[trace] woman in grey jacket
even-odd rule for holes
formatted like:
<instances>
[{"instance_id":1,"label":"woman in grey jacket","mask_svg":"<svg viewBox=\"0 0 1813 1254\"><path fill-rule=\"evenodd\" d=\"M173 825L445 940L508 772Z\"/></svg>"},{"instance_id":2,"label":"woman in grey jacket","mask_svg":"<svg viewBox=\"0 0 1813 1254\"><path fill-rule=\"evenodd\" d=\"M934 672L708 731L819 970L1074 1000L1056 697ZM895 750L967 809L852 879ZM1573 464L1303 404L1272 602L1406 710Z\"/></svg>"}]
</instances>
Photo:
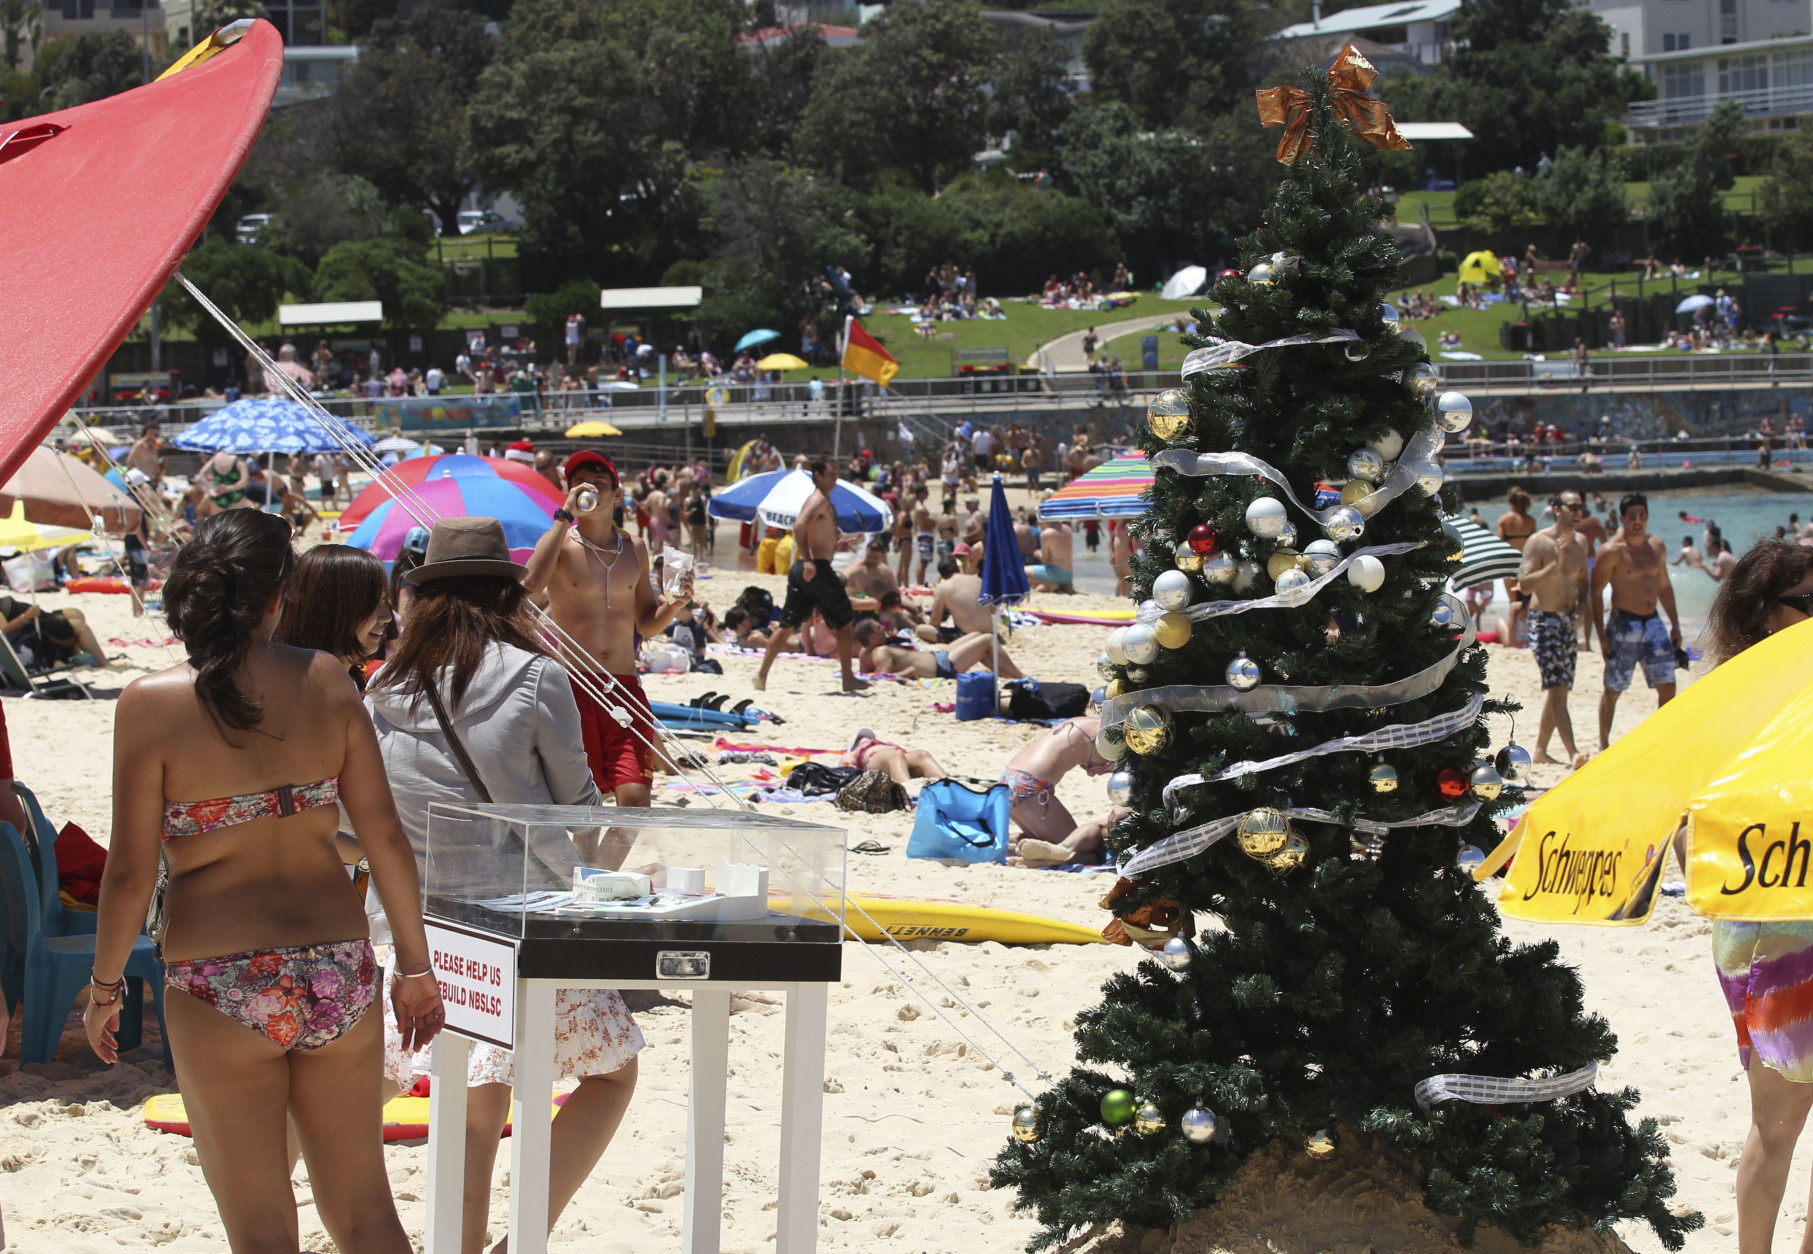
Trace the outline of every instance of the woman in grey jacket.
<instances>
[{"instance_id":1,"label":"woman in grey jacket","mask_svg":"<svg viewBox=\"0 0 1813 1254\"><path fill-rule=\"evenodd\" d=\"M524 568L512 562L500 524L492 518L448 518L435 524L424 563L407 576L416 589L398 650L374 680L368 700L399 815L424 870L429 803L480 801L480 780L493 802L597 806L603 802L585 757L570 677L545 650L525 613ZM553 1121L549 1213L551 1225L589 1174L611 1139L633 1094L643 1039L617 991L562 989L556 999L556 1078L575 1076L581 1081ZM508 1051L475 1044L470 1063L462 1252L479 1254L485 1242L493 1165L509 1109L513 1067ZM503 879L516 850L489 846L478 836L467 850L474 888ZM565 839L531 846L529 853L555 881L568 882L581 853ZM401 1089L427 1070L428 1056L405 1054L394 1031L387 1033L386 1076ZM470 779L434 710L436 697L481 780ZM447 888L442 834L437 831L437 888ZM374 937L386 936L382 918L373 917Z\"/></svg>"}]
</instances>

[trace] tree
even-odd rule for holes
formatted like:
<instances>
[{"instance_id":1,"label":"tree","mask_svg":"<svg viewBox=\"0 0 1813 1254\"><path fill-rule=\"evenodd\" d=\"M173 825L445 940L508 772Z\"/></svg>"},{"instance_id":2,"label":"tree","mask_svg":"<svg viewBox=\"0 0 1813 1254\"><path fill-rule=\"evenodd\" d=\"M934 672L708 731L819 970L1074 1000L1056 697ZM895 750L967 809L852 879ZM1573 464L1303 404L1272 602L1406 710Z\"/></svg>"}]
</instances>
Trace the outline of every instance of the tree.
<instances>
[{"instance_id":1,"label":"tree","mask_svg":"<svg viewBox=\"0 0 1813 1254\"><path fill-rule=\"evenodd\" d=\"M1759 191L1760 214L1768 230L1771 243L1778 248L1803 249L1813 243L1813 129L1796 131L1776 150L1770 174Z\"/></svg>"},{"instance_id":2,"label":"tree","mask_svg":"<svg viewBox=\"0 0 1813 1254\"><path fill-rule=\"evenodd\" d=\"M55 58L41 72L44 112L54 112L108 97L144 84L143 56L137 42L123 30L88 31L51 44L42 55Z\"/></svg>"},{"instance_id":3,"label":"tree","mask_svg":"<svg viewBox=\"0 0 1813 1254\"><path fill-rule=\"evenodd\" d=\"M1274 25L1274 8L1248 0L1105 0L1083 40L1083 55L1089 70L1092 94L1099 101L1115 101L1130 107L1144 130L1203 124L1242 103L1250 110L1251 69Z\"/></svg>"},{"instance_id":4,"label":"tree","mask_svg":"<svg viewBox=\"0 0 1813 1254\"><path fill-rule=\"evenodd\" d=\"M477 182L461 144L467 107L491 55L495 39L485 33L485 21L476 14L454 10L428 10L400 20L378 22L355 65L332 95L330 116L335 163L341 171L365 178L390 201L433 211L446 235L458 234L457 215Z\"/></svg>"},{"instance_id":5,"label":"tree","mask_svg":"<svg viewBox=\"0 0 1813 1254\"><path fill-rule=\"evenodd\" d=\"M1722 255L1729 243L1732 221L1721 196L1735 181L1726 164L1726 155L1735 151L1746 130L1743 106L1731 100L1717 105L1686 142L1681 160L1652 180L1647 212L1652 244L1665 256L1691 262Z\"/></svg>"},{"instance_id":6,"label":"tree","mask_svg":"<svg viewBox=\"0 0 1813 1254\"><path fill-rule=\"evenodd\" d=\"M1604 147L1594 151L1564 146L1556 155L1547 175L1534 180L1536 202L1549 223L1568 235L1583 239L1595 250L1605 250L1615 242L1619 229L1628 221L1629 211L1624 190L1624 164L1617 153Z\"/></svg>"},{"instance_id":7,"label":"tree","mask_svg":"<svg viewBox=\"0 0 1813 1254\"><path fill-rule=\"evenodd\" d=\"M382 301L385 326L393 328L432 328L447 308L445 268L423 260L421 240L388 236L336 244L323 256L315 277L316 294L322 301Z\"/></svg>"},{"instance_id":8,"label":"tree","mask_svg":"<svg viewBox=\"0 0 1813 1254\"><path fill-rule=\"evenodd\" d=\"M1068 55L1064 47L1048 29L1028 32L1016 47L1002 54L993 80L987 125L994 137L1013 136L1008 159L1017 170L1030 170L1054 163L1063 127L1076 105L1068 67Z\"/></svg>"},{"instance_id":9,"label":"tree","mask_svg":"<svg viewBox=\"0 0 1813 1254\"><path fill-rule=\"evenodd\" d=\"M4 58L5 68L9 73L18 71L21 49L26 48L35 52L43 35L42 6L35 0L0 0L0 53Z\"/></svg>"},{"instance_id":10,"label":"tree","mask_svg":"<svg viewBox=\"0 0 1813 1254\"><path fill-rule=\"evenodd\" d=\"M306 298L311 291L311 275L298 261L265 247L240 245L217 236L204 240L183 260L182 271L207 298L242 325L273 320L286 293ZM231 343L231 334L202 309L179 283L169 282L161 297L163 316L172 325L189 329L197 340L213 346Z\"/></svg>"},{"instance_id":11,"label":"tree","mask_svg":"<svg viewBox=\"0 0 1813 1254\"><path fill-rule=\"evenodd\" d=\"M744 53L749 63L749 107L742 112L748 129L740 146L742 150L794 161L803 155L798 133L817 78L825 65L827 48L821 28L814 25L796 26L783 37L753 47Z\"/></svg>"},{"instance_id":12,"label":"tree","mask_svg":"<svg viewBox=\"0 0 1813 1254\"><path fill-rule=\"evenodd\" d=\"M1382 89L1404 118L1462 121L1475 136L1459 146L1459 158L1471 171L1534 167L1544 151L1555 155L1563 145L1591 150L1603 143L1607 121L1621 114L1631 100L1643 98L1653 90L1644 76L1625 68L1607 53L1611 30L1595 13L1574 8L1570 0L1466 0L1452 21L1453 42L1436 71L1422 78L1396 78Z\"/></svg>"},{"instance_id":13,"label":"tree","mask_svg":"<svg viewBox=\"0 0 1813 1254\"><path fill-rule=\"evenodd\" d=\"M197 0L192 13L193 27L192 36L198 42L220 28L242 19L269 19L269 12L262 0Z\"/></svg>"},{"instance_id":14,"label":"tree","mask_svg":"<svg viewBox=\"0 0 1813 1254\"><path fill-rule=\"evenodd\" d=\"M1501 170L1481 178L1468 180L1455 194L1454 211L1471 228L1500 231L1530 226L1538 221L1536 192L1529 177L1507 170Z\"/></svg>"},{"instance_id":15,"label":"tree","mask_svg":"<svg viewBox=\"0 0 1813 1254\"><path fill-rule=\"evenodd\" d=\"M1147 512L1133 525L1147 547L1131 566L1135 597L1195 606L1110 641L1111 692L1098 745L1129 773L1109 783L1129 808L1107 838L1116 851L1148 855L1143 869L1108 894L1121 925L1177 929L1167 956L1108 979L1101 1004L1077 1017L1078 1067L1035 1101L991 1172L1043 1224L1035 1249L1096 1221L1168 1226L1214 1204L1250 1153L1276 1143L1289 1155L1387 1145L1416 1159L1429 1206L1462 1219L1462 1240L1483 1223L1533 1245L1545 1224L1584 1228L1642 1218L1672 1250L1700 1220L1671 1213L1667 1147L1652 1120L1630 1125L1636 1092L1587 1091L1549 1102L1417 1106L1416 1083L1444 1072L1509 1077L1570 1071L1611 1056L1616 1043L1603 1020L1583 1013L1581 982L1551 942L1511 945L1495 907L1456 861L1463 841L1490 849L1500 837L1492 815L1521 798L1474 765L1487 746L1485 657L1458 637L1466 610L1443 590L1458 546L1439 523L1436 411L1424 348L1381 318L1380 302L1400 280L1377 200L1364 195L1357 143L1331 107L1322 74L1306 74L1314 150L1287 173L1260 227L1239 245L1249 277L1222 279L1194 347L1355 330L1361 341L1271 348L1191 377L1181 417L1156 406L1140 443L1159 462ZM1317 484L1342 481L1351 512L1318 519L1330 539L1299 553L1278 531L1288 521L1311 535L1312 515L1247 464L1203 466L1200 455L1228 449L1269 464L1301 502L1317 501ZM1418 724L1377 756L1329 749L1342 737ZM1160 846L1188 831L1206 839L1197 849ZM1259 603L1298 583L1307 601ZM1423 820L1376 835L1355 826ZM1413 481L1392 480L1390 457ZM1422 675L1404 691L1378 688Z\"/></svg>"},{"instance_id":16,"label":"tree","mask_svg":"<svg viewBox=\"0 0 1813 1254\"><path fill-rule=\"evenodd\" d=\"M900 169L925 194L935 193L941 180L967 169L987 141L988 97L984 89L995 68L996 36L970 0L923 0L919 3L892 5L863 27L863 41L854 48L840 50L817 80L802 123L803 150L817 153L822 163L854 185L866 184L884 169Z\"/></svg>"}]
</instances>

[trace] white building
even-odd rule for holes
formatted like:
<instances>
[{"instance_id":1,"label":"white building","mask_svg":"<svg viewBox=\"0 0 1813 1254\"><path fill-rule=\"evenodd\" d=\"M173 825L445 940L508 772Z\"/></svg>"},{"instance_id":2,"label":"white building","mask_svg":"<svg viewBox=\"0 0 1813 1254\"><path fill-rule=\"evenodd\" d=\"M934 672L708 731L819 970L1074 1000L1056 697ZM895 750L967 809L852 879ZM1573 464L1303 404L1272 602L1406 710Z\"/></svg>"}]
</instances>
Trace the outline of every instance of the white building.
<instances>
[{"instance_id":1,"label":"white building","mask_svg":"<svg viewBox=\"0 0 1813 1254\"><path fill-rule=\"evenodd\" d=\"M1813 0L1579 0L1579 6L1598 14L1612 28L1611 53L1636 63L1661 54L1692 51L1813 34Z\"/></svg>"},{"instance_id":2,"label":"white building","mask_svg":"<svg viewBox=\"0 0 1813 1254\"><path fill-rule=\"evenodd\" d=\"M1731 99L1743 105L1753 131L1797 130L1813 112L1813 35L1791 38L1768 39L1665 52L1633 60L1657 83L1658 99L1634 103L1623 120L1635 143L1661 142L1681 139L1720 102Z\"/></svg>"},{"instance_id":3,"label":"white building","mask_svg":"<svg viewBox=\"0 0 1813 1254\"><path fill-rule=\"evenodd\" d=\"M1407 0L1403 3L1371 5L1347 9L1327 17L1321 17L1319 2L1313 6L1313 19L1284 28L1275 37L1281 40L1323 39L1332 36L1357 36L1400 52L1429 67L1440 63L1445 45L1451 42L1449 20L1460 8L1461 0Z\"/></svg>"}]
</instances>

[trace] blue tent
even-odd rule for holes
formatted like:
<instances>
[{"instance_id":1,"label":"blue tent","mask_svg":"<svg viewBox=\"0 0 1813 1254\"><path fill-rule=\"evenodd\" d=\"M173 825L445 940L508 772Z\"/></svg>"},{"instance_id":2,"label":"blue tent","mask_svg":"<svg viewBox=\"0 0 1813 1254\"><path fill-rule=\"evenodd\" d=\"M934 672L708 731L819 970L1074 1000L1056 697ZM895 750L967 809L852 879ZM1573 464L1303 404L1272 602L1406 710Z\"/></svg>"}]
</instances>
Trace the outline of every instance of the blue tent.
<instances>
[{"instance_id":1,"label":"blue tent","mask_svg":"<svg viewBox=\"0 0 1813 1254\"><path fill-rule=\"evenodd\" d=\"M336 452L341 450L343 441L327 429L309 408L292 401L272 399L243 399L223 407L170 441L175 447L204 452L258 453L263 452L303 453ZM348 423L342 430L369 447L375 439Z\"/></svg>"}]
</instances>

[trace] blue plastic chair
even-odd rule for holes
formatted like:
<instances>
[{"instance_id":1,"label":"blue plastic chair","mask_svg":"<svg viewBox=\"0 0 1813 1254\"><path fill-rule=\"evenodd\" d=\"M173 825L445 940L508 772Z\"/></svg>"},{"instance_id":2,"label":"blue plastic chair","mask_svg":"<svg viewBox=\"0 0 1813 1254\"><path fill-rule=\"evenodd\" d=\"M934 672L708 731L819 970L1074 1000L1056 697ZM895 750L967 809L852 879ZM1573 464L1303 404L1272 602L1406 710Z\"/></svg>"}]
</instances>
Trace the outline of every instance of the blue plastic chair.
<instances>
[{"instance_id":1,"label":"blue plastic chair","mask_svg":"<svg viewBox=\"0 0 1813 1254\"><path fill-rule=\"evenodd\" d=\"M21 1062L46 1064L53 1060L70 1007L90 979L97 940L93 935L54 936L44 933L38 877L24 843L9 824L0 824L0 897L5 901L8 916L6 932L23 952L23 1021ZM123 1006L118 1042L123 1052L142 1042L142 990L131 996L139 980L150 982L161 1028L164 1008L164 972L148 937L138 936L123 971L130 991ZM166 1035L164 1053L168 1064L169 1050Z\"/></svg>"},{"instance_id":2,"label":"blue plastic chair","mask_svg":"<svg viewBox=\"0 0 1813 1254\"><path fill-rule=\"evenodd\" d=\"M47 818L34 794L24 785L14 780L13 788L26 812L31 832L22 833L36 873L44 933L48 936L92 935L96 931L98 916L96 912L71 910L61 903L59 869L55 852L58 831Z\"/></svg>"}]
</instances>

